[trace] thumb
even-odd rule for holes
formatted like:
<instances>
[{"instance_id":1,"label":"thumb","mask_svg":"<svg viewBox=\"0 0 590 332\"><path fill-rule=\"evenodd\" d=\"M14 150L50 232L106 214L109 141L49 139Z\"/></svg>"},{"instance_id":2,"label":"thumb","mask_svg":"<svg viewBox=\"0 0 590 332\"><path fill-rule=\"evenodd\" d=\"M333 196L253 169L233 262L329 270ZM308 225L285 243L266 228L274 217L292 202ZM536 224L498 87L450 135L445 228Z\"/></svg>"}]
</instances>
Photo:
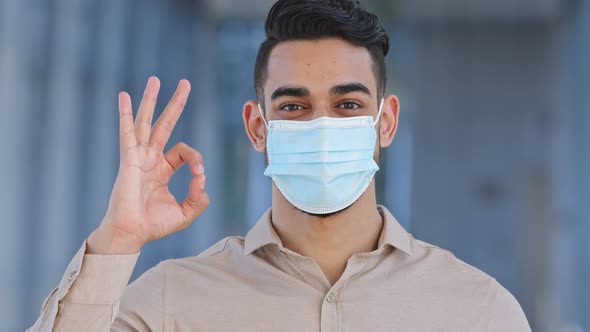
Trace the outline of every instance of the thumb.
<instances>
[{"instance_id":1,"label":"thumb","mask_svg":"<svg viewBox=\"0 0 590 332\"><path fill-rule=\"evenodd\" d=\"M196 174L191 181L189 185L189 193L187 197L183 202L179 204L181 209L184 216L184 221L185 227L188 227L196 217L200 215L208 206L210 202L210 198L205 190L205 182L206 178L204 174Z\"/></svg>"}]
</instances>

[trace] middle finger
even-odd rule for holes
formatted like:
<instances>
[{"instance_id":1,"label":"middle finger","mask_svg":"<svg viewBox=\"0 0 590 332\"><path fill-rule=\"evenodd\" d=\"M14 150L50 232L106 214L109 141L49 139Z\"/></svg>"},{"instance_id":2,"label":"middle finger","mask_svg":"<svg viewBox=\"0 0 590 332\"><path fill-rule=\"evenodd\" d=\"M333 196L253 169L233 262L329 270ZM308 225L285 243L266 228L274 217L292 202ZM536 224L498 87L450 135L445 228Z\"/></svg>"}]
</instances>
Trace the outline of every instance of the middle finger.
<instances>
[{"instance_id":1,"label":"middle finger","mask_svg":"<svg viewBox=\"0 0 590 332\"><path fill-rule=\"evenodd\" d=\"M135 128L138 144L147 144L150 136L152 124L153 115L157 100L158 93L160 88L160 82L158 78L152 75L148 80L135 122Z\"/></svg>"},{"instance_id":2,"label":"middle finger","mask_svg":"<svg viewBox=\"0 0 590 332\"><path fill-rule=\"evenodd\" d=\"M189 81L184 79L179 82L179 83L175 93L154 126L149 141L149 145L162 152L172 132L172 131L186 104L191 87Z\"/></svg>"}]
</instances>

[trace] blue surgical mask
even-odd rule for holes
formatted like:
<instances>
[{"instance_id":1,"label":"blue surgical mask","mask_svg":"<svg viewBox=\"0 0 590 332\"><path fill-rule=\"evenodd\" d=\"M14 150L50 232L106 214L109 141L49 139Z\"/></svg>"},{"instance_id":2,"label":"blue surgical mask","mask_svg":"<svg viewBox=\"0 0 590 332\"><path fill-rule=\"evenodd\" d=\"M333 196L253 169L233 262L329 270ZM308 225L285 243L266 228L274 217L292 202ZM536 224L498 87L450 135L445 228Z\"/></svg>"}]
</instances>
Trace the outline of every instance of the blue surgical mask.
<instances>
[{"instance_id":1,"label":"blue surgical mask","mask_svg":"<svg viewBox=\"0 0 590 332\"><path fill-rule=\"evenodd\" d=\"M269 163L263 175L269 176L288 201L296 207L309 213L318 214L326 214L342 210L355 202L364 192L371 182L375 173L379 168L373 159L374 150L377 139L375 126L382 112L383 100L382 98L376 120L371 116L360 116L341 118L323 117L308 121L278 120L266 122L262 107L257 105L268 131L266 144Z\"/></svg>"}]
</instances>

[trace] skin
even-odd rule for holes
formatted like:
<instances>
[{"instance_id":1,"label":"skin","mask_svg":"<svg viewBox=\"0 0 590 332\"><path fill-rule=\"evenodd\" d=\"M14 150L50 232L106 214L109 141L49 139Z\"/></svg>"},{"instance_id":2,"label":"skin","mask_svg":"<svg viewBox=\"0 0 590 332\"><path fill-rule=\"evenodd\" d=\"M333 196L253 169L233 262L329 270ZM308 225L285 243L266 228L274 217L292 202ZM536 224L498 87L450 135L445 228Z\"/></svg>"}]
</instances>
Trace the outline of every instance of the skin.
<instances>
[{"instance_id":1,"label":"skin","mask_svg":"<svg viewBox=\"0 0 590 332\"><path fill-rule=\"evenodd\" d=\"M368 115L377 116L380 101L377 96L377 86L369 52L364 48L355 46L341 39L323 39L314 41L291 41L278 44L269 55L268 78L264 86L264 103L266 120L309 120L324 116L337 117ZM305 256L313 258L331 284L335 283L344 271L348 259L355 253L369 252L376 249L382 226L382 219L376 208L375 184L374 180L357 201L343 211L326 217L304 213L288 202L276 186L272 184L272 222L284 246ZM378 160L379 147L384 148L390 145L397 129L399 110L399 103L396 96L390 95L385 97L381 118L377 127L379 139L375 146L374 160ZM266 152L266 140L267 130L257 109L257 102L253 100L244 103L243 114L245 128L254 147L258 152ZM302 87L310 91L308 96L282 96L273 100L270 95L283 86ZM331 94L330 90L335 86L348 84L352 82L360 83L368 88L370 94L358 91L342 94Z\"/></svg>"},{"instance_id":2,"label":"skin","mask_svg":"<svg viewBox=\"0 0 590 332\"><path fill-rule=\"evenodd\" d=\"M187 99L190 86L187 80L181 81L175 94L152 129L151 122L159 87L158 79L151 77L148 82L134 125L130 96L122 91L119 97L121 136L121 164L104 221L89 237L87 254L134 254L146 243L186 228L209 205L209 198L204 188L205 178L201 154L182 142L164 154L162 150L166 143ZM309 120L324 116L339 117L366 115L377 116L379 102L375 77L372 68L372 60L368 51L336 37L310 41L299 40L280 43L271 52L268 65L268 78L264 85L264 107L267 120ZM329 282L333 284L341 277L350 256L376 250L383 222L377 208L374 179L358 200L346 209L330 215L312 215L301 211L288 202L276 186L272 184L272 222L284 246L302 255L310 257L317 263ZM379 149L390 145L398 128L399 102L396 96L389 95L384 98L383 112L376 129L378 133L374 156L378 161ZM245 129L256 151L265 153L267 131L254 99L244 103L243 114ZM188 163L194 177L189 184L189 194L184 202L176 202L168 189L168 182L173 173L184 163ZM334 91L335 86L348 87Z\"/></svg>"},{"instance_id":3,"label":"skin","mask_svg":"<svg viewBox=\"0 0 590 332\"><path fill-rule=\"evenodd\" d=\"M106 214L98 228L88 237L86 254L127 254L136 253L145 244L186 228L209 205L209 198L205 190L205 178L202 155L184 143L179 143L164 154L163 150L186 103L190 90L190 83L186 80L181 80L174 95L153 127L152 118L160 85L159 80L155 77L150 77L134 124L130 96L125 92L119 93L120 135L120 166L110 199ZM177 202L169 190L168 183L173 174L185 163L189 164L190 170L193 176L189 184L189 194L183 202Z\"/></svg>"}]
</instances>

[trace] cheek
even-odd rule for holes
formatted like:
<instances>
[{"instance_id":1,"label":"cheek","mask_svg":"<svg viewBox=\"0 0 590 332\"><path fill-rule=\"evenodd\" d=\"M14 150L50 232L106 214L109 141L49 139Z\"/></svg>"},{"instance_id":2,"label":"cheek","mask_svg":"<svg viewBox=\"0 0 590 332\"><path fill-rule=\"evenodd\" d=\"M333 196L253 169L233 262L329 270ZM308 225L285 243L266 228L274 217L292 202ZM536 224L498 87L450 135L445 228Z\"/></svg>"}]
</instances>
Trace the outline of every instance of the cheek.
<instances>
[{"instance_id":1,"label":"cheek","mask_svg":"<svg viewBox=\"0 0 590 332\"><path fill-rule=\"evenodd\" d=\"M375 146L375 150L378 151L381 147L381 121L379 121L376 126L376 130L375 128L377 134L376 137L377 137Z\"/></svg>"},{"instance_id":2,"label":"cheek","mask_svg":"<svg viewBox=\"0 0 590 332\"><path fill-rule=\"evenodd\" d=\"M380 138L381 137L377 136L377 141L375 145L374 151L373 158L377 164L379 164L380 152Z\"/></svg>"}]
</instances>

